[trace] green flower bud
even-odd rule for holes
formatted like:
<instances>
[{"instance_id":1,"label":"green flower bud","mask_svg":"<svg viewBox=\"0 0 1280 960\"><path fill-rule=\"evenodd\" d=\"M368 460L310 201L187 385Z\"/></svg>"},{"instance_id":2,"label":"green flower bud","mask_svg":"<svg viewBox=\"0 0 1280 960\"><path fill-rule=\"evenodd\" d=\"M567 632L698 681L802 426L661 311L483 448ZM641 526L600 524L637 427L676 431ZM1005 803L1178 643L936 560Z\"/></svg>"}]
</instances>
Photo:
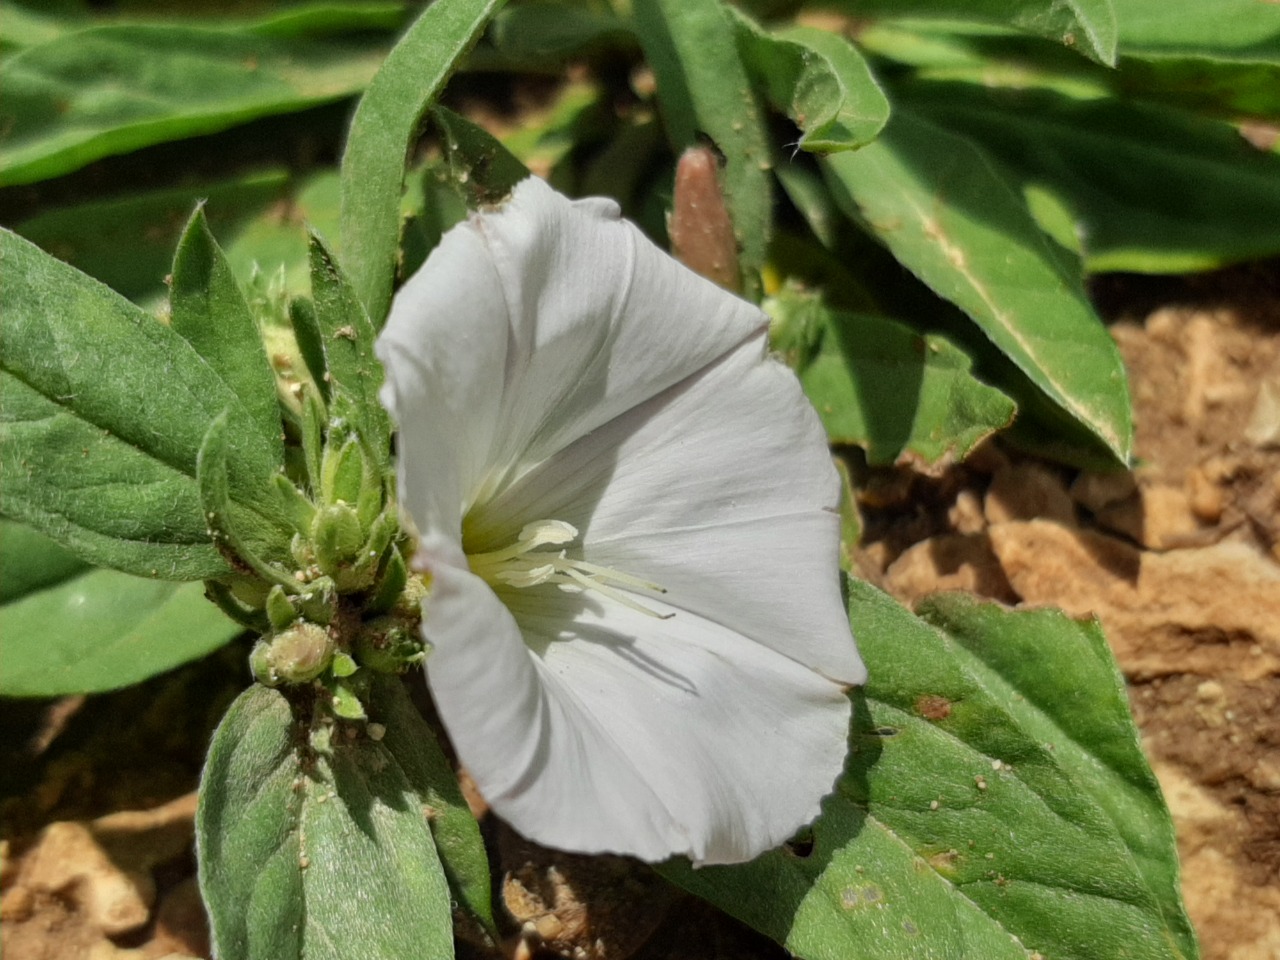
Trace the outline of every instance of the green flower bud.
<instances>
[{"instance_id":1,"label":"green flower bud","mask_svg":"<svg viewBox=\"0 0 1280 960\"><path fill-rule=\"evenodd\" d=\"M400 673L408 666L422 661L424 657L424 643L419 634L416 624L390 615L373 619L364 625L354 645L355 656L361 665L382 673Z\"/></svg>"},{"instance_id":2,"label":"green flower bud","mask_svg":"<svg viewBox=\"0 0 1280 960\"><path fill-rule=\"evenodd\" d=\"M331 504L339 502L353 504L358 501L368 468L358 438L352 437L336 448L332 443L326 446L323 457L322 474L322 490L324 501Z\"/></svg>"},{"instance_id":3,"label":"green flower bud","mask_svg":"<svg viewBox=\"0 0 1280 960\"><path fill-rule=\"evenodd\" d=\"M324 573L335 577L344 567L357 559L366 538L355 511L344 503L335 503L318 510L312 526L312 542L317 564Z\"/></svg>"},{"instance_id":4,"label":"green flower bud","mask_svg":"<svg viewBox=\"0 0 1280 960\"><path fill-rule=\"evenodd\" d=\"M337 589L331 578L320 577L308 584L307 591L299 596L296 601L304 617L311 622L327 626L332 622L337 610Z\"/></svg>"},{"instance_id":5,"label":"green flower bud","mask_svg":"<svg viewBox=\"0 0 1280 960\"><path fill-rule=\"evenodd\" d=\"M267 597L265 606L267 615L273 629L277 631L283 630L292 624L298 617L298 613L281 586L276 585L271 590Z\"/></svg>"},{"instance_id":6,"label":"green flower bud","mask_svg":"<svg viewBox=\"0 0 1280 960\"><path fill-rule=\"evenodd\" d=\"M299 621L295 625L275 636L272 640L268 654L271 668L282 682L301 683L315 679L327 668L333 657L334 642L327 629L306 621Z\"/></svg>"},{"instance_id":7,"label":"green flower bud","mask_svg":"<svg viewBox=\"0 0 1280 960\"><path fill-rule=\"evenodd\" d=\"M255 645L251 653L249 661L252 674L256 680L266 686L275 687L280 681L273 668L270 650L270 641L261 638Z\"/></svg>"}]
</instances>

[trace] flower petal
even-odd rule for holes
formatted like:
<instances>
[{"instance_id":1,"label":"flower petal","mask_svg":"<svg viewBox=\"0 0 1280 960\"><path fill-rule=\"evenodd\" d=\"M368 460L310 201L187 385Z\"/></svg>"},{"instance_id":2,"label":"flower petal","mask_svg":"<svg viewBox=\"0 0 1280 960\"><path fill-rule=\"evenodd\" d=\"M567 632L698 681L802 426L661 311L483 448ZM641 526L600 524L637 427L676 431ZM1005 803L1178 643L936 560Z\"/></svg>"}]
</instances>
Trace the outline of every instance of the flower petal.
<instances>
[{"instance_id":1,"label":"flower petal","mask_svg":"<svg viewBox=\"0 0 1280 960\"><path fill-rule=\"evenodd\" d=\"M571 202L532 176L519 184L501 209L476 215L452 230L397 296L377 350L388 369L388 398L401 427L436 434L422 456L456 459L463 511L529 466L698 370L763 328L768 320L759 310L692 273L657 248L606 199ZM457 417L451 429L417 425L419 420ZM424 484L416 462L404 466L414 488ZM423 450L413 436L404 438L405 450ZM415 519L424 522L410 500Z\"/></svg>"},{"instance_id":2,"label":"flower petal","mask_svg":"<svg viewBox=\"0 0 1280 960\"><path fill-rule=\"evenodd\" d=\"M428 679L441 716L463 761L490 805L519 831L548 845L586 852L620 852L653 861L683 853L698 863L738 863L776 846L819 813L819 799L831 790L844 760L851 705L840 687L790 659L687 612L659 621L588 594L570 595L554 591L502 591L508 607L473 574L451 567L438 569L425 630L435 646L428 663Z\"/></svg>"},{"instance_id":3,"label":"flower petal","mask_svg":"<svg viewBox=\"0 0 1280 960\"><path fill-rule=\"evenodd\" d=\"M582 530L581 558L662 585L666 603L722 625L845 684L862 684L867 676L851 638L839 587L838 478L830 462L822 426L789 370L763 355L763 334L704 371L607 424L557 454L476 509L468 524L480 542L508 543L523 518L547 517L565 521Z\"/></svg>"}]
</instances>

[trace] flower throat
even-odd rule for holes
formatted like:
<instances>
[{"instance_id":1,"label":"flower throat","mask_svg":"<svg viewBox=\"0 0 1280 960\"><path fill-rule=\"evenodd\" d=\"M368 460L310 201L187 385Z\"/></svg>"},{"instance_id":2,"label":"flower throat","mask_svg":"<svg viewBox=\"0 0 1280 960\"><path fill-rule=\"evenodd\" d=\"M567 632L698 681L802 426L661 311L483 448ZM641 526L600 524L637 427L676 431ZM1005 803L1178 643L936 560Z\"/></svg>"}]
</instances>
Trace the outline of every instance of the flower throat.
<instances>
[{"instance_id":1,"label":"flower throat","mask_svg":"<svg viewBox=\"0 0 1280 960\"><path fill-rule=\"evenodd\" d=\"M471 571L494 587L500 585L523 588L552 583L568 593L594 591L640 613L660 619L669 619L674 613L660 614L632 598L625 590L644 590L661 594L667 591L659 585L588 561L567 558L564 546L578 537L578 530L567 522L556 520L539 520L525 526L513 544L497 550L466 555Z\"/></svg>"}]
</instances>

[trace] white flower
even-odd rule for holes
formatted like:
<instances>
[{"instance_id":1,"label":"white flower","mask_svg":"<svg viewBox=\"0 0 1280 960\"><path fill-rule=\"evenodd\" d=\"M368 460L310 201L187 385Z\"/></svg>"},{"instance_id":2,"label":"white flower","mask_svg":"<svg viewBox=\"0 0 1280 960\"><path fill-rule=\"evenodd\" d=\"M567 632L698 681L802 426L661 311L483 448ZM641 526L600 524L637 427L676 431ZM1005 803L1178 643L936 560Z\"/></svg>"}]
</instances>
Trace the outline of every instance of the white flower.
<instances>
[{"instance_id":1,"label":"white flower","mask_svg":"<svg viewBox=\"0 0 1280 960\"><path fill-rule=\"evenodd\" d=\"M838 578L838 484L821 426L789 370L766 356L766 316L689 271L657 249L606 200L569 201L531 177L496 211L482 213L453 229L399 293L377 349L388 370L384 399L399 427L400 498L422 537L414 562L433 577L422 631L433 646L426 673L438 710L463 763L494 810L532 840L571 851L628 853L651 861L682 853L698 863L736 863L777 845L815 816L843 767L851 706L845 690L866 678L842 608Z\"/></svg>"}]
</instances>

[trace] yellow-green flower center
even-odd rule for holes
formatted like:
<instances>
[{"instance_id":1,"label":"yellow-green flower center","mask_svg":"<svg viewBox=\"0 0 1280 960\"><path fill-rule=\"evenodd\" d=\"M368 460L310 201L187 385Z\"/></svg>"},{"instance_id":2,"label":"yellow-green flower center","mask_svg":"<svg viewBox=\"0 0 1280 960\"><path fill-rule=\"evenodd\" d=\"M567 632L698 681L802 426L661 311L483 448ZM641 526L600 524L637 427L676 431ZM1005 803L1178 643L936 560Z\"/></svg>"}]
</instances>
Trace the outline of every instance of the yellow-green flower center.
<instances>
[{"instance_id":1,"label":"yellow-green flower center","mask_svg":"<svg viewBox=\"0 0 1280 960\"><path fill-rule=\"evenodd\" d=\"M466 555L471 570L493 587L503 586L521 588L552 584L567 592L593 591L646 615L666 619L675 614L659 614L635 600L627 591L640 590L665 594L665 589L659 585L619 571L583 560L568 558L564 546L578 538L578 531L572 524L557 520L540 520L526 525L513 544L497 550Z\"/></svg>"}]
</instances>

